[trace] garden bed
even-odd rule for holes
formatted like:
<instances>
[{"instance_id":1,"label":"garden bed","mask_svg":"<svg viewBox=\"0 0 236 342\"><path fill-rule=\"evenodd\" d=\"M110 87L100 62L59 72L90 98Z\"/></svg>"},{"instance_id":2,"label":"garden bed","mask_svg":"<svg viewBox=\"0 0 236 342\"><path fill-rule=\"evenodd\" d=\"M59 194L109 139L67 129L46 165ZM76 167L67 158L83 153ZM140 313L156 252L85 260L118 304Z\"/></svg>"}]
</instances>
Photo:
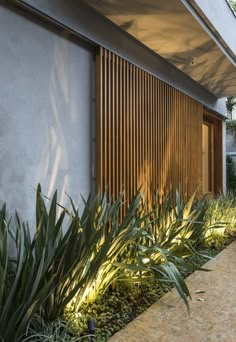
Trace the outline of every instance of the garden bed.
<instances>
[{"instance_id":1,"label":"garden bed","mask_svg":"<svg viewBox=\"0 0 236 342\"><path fill-rule=\"evenodd\" d=\"M71 324L76 335L85 336L88 334L87 325L87 321L91 318L95 320L96 324L95 341L98 342L106 342L112 335L126 326L131 321L159 300L164 295L171 290L168 286L164 287L159 285L154 282L148 284L138 285L124 284L118 288L114 289L109 289L103 296L99 296L93 304L83 304L77 318L73 309L66 312L66 316ZM235 239L234 235L226 237L217 243L217 248L214 244L210 248L203 247L196 252L200 253L188 258L201 268L211 258L215 257L219 253ZM190 273L186 272L183 277L188 277Z\"/></svg>"},{"instance_id":2,"label":"garden bed","mask_svg":"<svg viewBox=\"0 0 236 342\"><path fill-rule=\"evenodd\" d=\"M147 203L140 191L135 195L128 206L123 201L123 193L115 201L109 201L106 193L88 197L82 209L78 210L72 200L70 208L61 208L58 213L57 191L50 201L44 199L39 184L36 196L36 229L29 229L28 224L21 220L18 213L11 220L8 216L5 204L0 211L0 280L2 285L0 293L0 339L5 342L22 341L40 341L73 342L87 339L87 322L89 318L96 321L96 342L106 341L110 336L123 327L174 287L188 309L188 300L191 295L184 279L192 272L199 269L209 258L215 255L234 238L232 233L236 227L235 202L234 197L220 197L216 199L198 198L196 190L189 198L176 191L161 197L159 193L154 193L152 203ZM11 247L16 251L13 259Z\"/></svg>"}]
</instances>

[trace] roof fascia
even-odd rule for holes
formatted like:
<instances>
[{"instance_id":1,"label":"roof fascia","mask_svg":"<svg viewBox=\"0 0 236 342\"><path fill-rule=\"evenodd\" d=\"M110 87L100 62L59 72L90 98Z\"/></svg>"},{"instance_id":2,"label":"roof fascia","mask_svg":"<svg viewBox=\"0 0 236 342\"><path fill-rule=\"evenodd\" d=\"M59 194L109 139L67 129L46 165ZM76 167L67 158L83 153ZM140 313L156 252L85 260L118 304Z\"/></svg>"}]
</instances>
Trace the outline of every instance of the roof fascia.
<instances>
[{"instance_id":1,"label":"roof fascia","mask_svg":"<svg viewBox=\"0 0 236 342\"><path fill-rule=\"evenodd\" d=\"M211 93L184 73L176 68L166 60L149 49L137 40L121 29L99 13L81 1L67 0L13 0L12 2L46 20L51 22L55 25L59 26L96 44L106 48L141 68L196 100L219 115L224 119L225 113L225 107L222 106L222 101L218 99Z\"/></svg>"}]
</instances>

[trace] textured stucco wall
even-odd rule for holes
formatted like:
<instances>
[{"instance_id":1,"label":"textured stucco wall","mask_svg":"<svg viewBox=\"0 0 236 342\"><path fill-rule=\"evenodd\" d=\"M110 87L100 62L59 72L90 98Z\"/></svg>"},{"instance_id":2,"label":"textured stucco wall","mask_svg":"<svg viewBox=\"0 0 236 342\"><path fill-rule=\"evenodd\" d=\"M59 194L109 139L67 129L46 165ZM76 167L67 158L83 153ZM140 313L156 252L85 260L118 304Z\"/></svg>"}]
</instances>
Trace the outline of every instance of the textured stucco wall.
<instances>
[{"instance_id":1,"label":"textured stucco wall","mask_svg":"<svg viewBox=\"0 0 236 342\"><path fill-rule=\"evenodd\" d=\"M90 191L91 183L91 116L93 77L93 60L92 53L88 48L61 36L8 9L0 4L0 140L0 202L6 201L10 212L16 209L20 211L23 217L33 221L35 190L37 182L41 182L44 194L50 197L57 187L59 193L58 201L63 204L67 201L66 192L77 201L80 193L85 195Z\"/></svg>"}]
</instances>

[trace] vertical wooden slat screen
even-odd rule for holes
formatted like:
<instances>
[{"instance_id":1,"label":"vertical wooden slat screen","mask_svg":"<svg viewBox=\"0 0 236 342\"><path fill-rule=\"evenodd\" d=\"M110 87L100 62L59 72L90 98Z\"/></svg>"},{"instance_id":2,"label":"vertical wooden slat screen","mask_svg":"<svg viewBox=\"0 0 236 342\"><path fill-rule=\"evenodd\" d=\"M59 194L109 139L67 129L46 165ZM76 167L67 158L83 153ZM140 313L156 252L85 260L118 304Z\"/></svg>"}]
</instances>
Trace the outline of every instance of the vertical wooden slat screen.
<instances>
[{"instance_id":1,"label":"vertical wooden slat screen","mask_svg":"<svg viewBox=\"0 0 236 342\"><path fill-rule=\"evenodd\" d=\"M109 196L116 198L121 191L125 191L125 199L129 202L132 196L141 185L148 200L151 200L151 194L152 188L157 189L163 194L171 189L181 187L184 194L191 193L201 181L202 173L202 136L203 106L193 99L132 64L103 48L100 48L97 54L97 105L96 124L97 130L96 145L97 185L102 192L108 187Z\"/></svg>"}]
</instances>

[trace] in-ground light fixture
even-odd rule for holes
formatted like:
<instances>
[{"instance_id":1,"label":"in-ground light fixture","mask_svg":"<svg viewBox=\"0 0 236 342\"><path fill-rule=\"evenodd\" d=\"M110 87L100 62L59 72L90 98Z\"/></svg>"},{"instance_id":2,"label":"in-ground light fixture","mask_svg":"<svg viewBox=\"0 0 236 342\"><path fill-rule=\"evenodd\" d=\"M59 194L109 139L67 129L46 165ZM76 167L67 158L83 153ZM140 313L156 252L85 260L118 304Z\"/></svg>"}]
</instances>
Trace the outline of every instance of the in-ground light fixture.
<instances>
[{"instance_id":1,"label":"in-ground light fixture","mask_svg":"<svg viewBox=\"0 0 236 342\"><path fill-rule=\"evenodd\" d=\"M87 322L89 337L89 341L91 342L95 341L94 338L96 327L96 323L94 319L90 318L89 318Z\"/></svg>"}]
</instances>

